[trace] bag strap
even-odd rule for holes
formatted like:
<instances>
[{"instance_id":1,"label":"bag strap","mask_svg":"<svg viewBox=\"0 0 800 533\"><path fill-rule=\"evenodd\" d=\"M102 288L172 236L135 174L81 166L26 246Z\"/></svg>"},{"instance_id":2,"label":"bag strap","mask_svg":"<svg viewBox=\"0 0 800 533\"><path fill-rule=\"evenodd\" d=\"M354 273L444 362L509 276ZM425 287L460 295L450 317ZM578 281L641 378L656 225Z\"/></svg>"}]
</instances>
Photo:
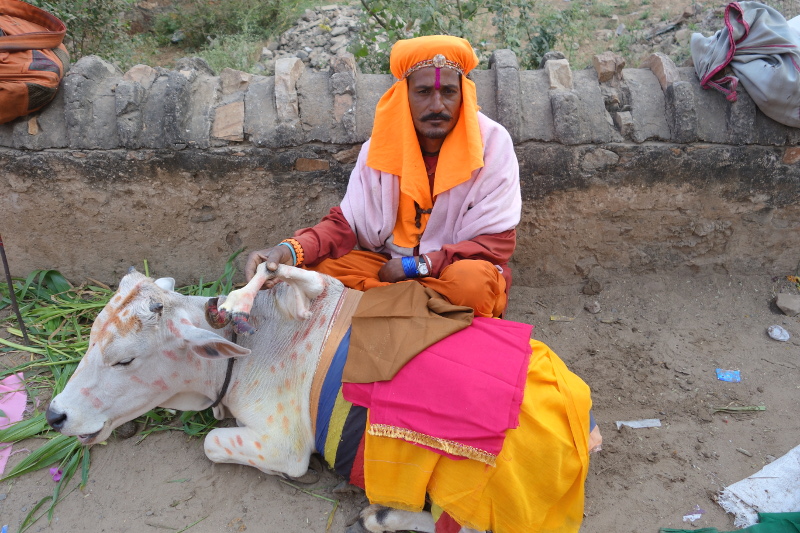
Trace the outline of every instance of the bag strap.
<instances>
[{"instance_id":1,"label":"bag strap","mask_svg":"<svg viewBox=\"0 0 800 533\"><path fill-rule=\"evenodd\" d=\"M32 32L16 35L5 35L0 38L0 51L16 51L34 49L49 49L58 47L62 42L66 32L66 26L61 20L48 12L19 0L0 0L0 17L7 16L23 19L42 27L45 31Z\"/></svg>"}]
</instances>

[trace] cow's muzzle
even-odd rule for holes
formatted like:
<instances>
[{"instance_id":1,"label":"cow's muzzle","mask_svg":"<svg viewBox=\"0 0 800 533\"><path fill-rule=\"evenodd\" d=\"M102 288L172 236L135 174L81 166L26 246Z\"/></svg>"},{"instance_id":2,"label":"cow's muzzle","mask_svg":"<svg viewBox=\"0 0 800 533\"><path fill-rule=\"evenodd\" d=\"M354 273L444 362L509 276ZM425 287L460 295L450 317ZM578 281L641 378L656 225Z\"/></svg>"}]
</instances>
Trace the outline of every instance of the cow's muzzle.
<instances>
[{"instance_id":1,"label":"cow's muzzle","mask_svg":"<svg viewBox=\"0 0 800 533\"><path fill-rule=\"evenodd\" d=\"M61 413L55 410L48 406L46 413L46 421L51 427L57 431L61 431L66 423L68 418L66 413Z\"/></svg>"}]
</instances>

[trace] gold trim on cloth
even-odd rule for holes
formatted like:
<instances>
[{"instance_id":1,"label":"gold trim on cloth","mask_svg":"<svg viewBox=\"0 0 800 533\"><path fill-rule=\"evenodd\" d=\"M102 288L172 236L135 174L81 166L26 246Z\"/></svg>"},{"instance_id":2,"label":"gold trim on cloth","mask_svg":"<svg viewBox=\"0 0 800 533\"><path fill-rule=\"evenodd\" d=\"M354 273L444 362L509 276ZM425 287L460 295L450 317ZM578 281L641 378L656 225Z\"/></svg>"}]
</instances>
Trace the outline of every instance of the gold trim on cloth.
<instances>
[{"instance_id":1,"label":"gold trim on cloth","mask_svg":"<svg viewBox=\"0 0 800 533\"><path fill-rule=\"evenodd\" d=\"M450 440L434 437L404 428L382 424L369 424L368 431L369 435L384 437L403 439L409 442L422 445L453 455L475 460L492 466L496 466L496 460L497 456L484 450Z\"/></svg>"},{"instance_id":2,"label":"gold trim on cloth","mask_svg":"<svg viewBox=\"0 0 800 533\"><path fill-rule=\"evenodd\" d=\"M340 298L324 342L324 344L312 383L310 394L310 408L312 435L315 435L319 399L324 381L330 367L332 360L341 341L351 324L351 320L363 293L357 290L345 288Z\"/></svg>"}]
</instances>

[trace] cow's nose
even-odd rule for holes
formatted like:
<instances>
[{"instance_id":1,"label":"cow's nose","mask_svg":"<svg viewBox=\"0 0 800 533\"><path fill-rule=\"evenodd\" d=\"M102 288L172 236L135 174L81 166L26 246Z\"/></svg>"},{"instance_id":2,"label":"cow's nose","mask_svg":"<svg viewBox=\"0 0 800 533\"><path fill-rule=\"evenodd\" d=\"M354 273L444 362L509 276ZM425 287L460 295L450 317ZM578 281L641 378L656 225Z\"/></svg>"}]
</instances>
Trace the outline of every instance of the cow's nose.
<instances>
[{"instance_id":1,"label":"cow's nose","mask_svg":"<svg viewBox=\"0 0 800 533\"><path fill-rule=\"evenodd\" d=\"M52 408L48 407L46 414L46 419L49 425L55 430L59 431L63 428L65 423L67 419L67 414L54 411Z\"/></svg>"}]
</instances>

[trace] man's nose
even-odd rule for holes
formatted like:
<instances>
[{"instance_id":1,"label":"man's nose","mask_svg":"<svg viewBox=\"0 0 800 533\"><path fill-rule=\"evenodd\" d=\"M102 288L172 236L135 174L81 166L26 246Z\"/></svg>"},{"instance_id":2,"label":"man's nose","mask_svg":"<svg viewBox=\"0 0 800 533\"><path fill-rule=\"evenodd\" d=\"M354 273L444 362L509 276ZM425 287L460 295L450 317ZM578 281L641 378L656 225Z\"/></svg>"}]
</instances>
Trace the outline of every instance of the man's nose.
<instances>
[{"instance_id":1,"label":"man's nose","mask_svg":"<svg viewBox=\"0 0 800 533\"><path fill-rule=\"evenodd\" d=\"M432 112L440 112L444 110L444 104L442 96L440 91L434 90L433 93L430 107Z\"/></svg>"}]
</instances>

